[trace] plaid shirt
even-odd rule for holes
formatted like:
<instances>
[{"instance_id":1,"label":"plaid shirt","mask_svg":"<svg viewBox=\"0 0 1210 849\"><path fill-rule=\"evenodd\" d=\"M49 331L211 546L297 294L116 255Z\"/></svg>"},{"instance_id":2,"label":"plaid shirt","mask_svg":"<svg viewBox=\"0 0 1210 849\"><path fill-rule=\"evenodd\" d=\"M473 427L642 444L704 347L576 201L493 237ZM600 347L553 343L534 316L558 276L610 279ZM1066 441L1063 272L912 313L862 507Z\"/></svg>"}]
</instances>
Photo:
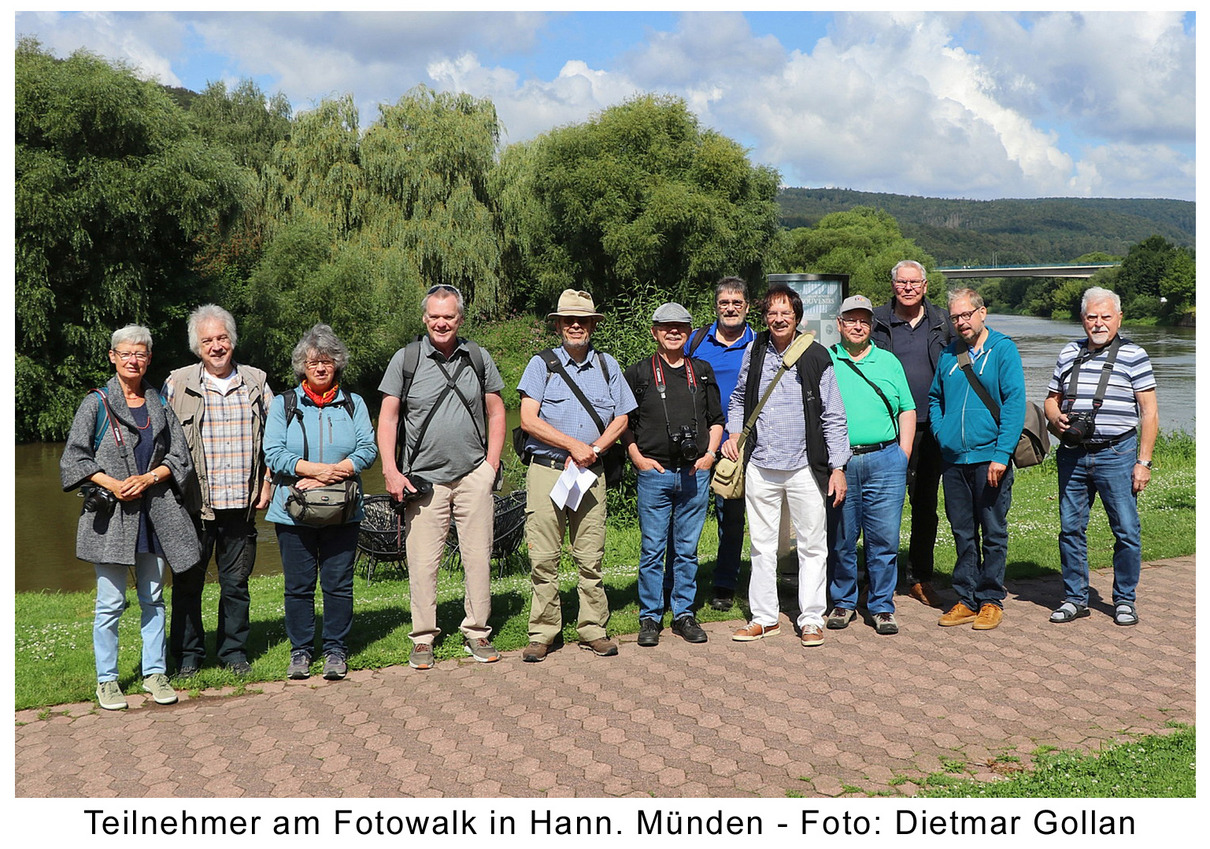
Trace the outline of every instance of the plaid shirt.
<instances>
[{"instance_id":1,"label":"plaid shirt","mask_svg":"<svg viewBox=\"0 0 1210 849\"><path fill-rule=\"evenodd\" d=\"M205 414L202 418L201 432L203 452L205 456L211 509L217 510L246 508L249 504L249 479L254 463L252 416L247 387L237 369L235 378L225 393L205 374L202 382L205 395ZM273 394L266 383L263 403L267 411L273 399ZM165 385L166 398L170 405L176 389L169 380Z\"/></svg>"}]
</instances>

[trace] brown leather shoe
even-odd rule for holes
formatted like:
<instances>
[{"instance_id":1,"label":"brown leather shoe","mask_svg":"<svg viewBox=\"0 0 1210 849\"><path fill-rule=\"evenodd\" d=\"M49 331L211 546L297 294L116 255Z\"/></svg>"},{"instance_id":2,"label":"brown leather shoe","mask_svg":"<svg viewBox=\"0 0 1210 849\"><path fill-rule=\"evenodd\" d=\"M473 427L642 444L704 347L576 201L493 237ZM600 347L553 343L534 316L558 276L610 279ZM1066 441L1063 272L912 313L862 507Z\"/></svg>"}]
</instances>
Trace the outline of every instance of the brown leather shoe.
<instances>
[{"instance_id":1,"label":"brown leather shoe","mask_svg":"<svg viewBox=\"0 0 1210 849\"><path fill-rule=\"evenodd\" d=\"M578 643L581 649L591 651L597 656L606 657L616 656L619 650L616 642L606 637L602 637L589 641L582 640Z\"/></svg>"},{"instance_id":2,"label":"brown leather shoe","mask_svg":"<svg viewBox=\"0 0 1210 849\"><path fill-rule=\"evenodd\" d=\"M761 625L755 622L752 622L732 634L733 641L753 641L768 637L777 636L780 632L780 624L776 624L769 626Z\"/></svg>"},{"instance_id":3,"label":"brown leather shoe","mask_svg":"<svg viewBox=\"0 0 1210 849\"><path fill-rule=\"evenodd\" d=\"M973 630L990 630L994 629L1000 625L1003 617L1003 609L997 605L992 603L984 603L981 607L979 613L972 626Z\"/></svg>"},{"instance_id":4,"label":"brown leather shoe","mask_svg":"<svg viewBox=\"0 0 1210 849\"><path fill-rule=\"evenodd\" d=\"M550 649L549 645L534 641L528 644L522 651L522 660L525 662L540 662L545 659Z\"/></svg>"},{"instance_id":5,"label":"brown leather shoe","mask_svg":"<svg viewBox=\"0 0 1210 849\"><path fill-rule=\"evenodd\" d=\"M912 598L927 606L939 609L942 605L941 599L929 582L915 582L908 589L908 595Z\"/></svg>"},{"instance_id":6,"label":"brown leather shoe","mask_svg":"<svg viewBox=\"0 0 1210 849\"><path fill-rule=\"evenodd\" d=\"M802 629L801 636L801 644L805 647L813 647L822 645L824 641L824 630L818 626L807 626Z\"/></svg>"},{"instance_id":7,"label":"brown leather shoe","mask_svg":"<svg viewBox=\"0 0 1210 849\"><path fill-rule=\"evenodd\" d=\"M979 614L974 611L961 602L957 602L948 612L941 616L938 622L940 626L946 627L962 625L971 623L975 621Z\"/></svg>"}]
</instances>

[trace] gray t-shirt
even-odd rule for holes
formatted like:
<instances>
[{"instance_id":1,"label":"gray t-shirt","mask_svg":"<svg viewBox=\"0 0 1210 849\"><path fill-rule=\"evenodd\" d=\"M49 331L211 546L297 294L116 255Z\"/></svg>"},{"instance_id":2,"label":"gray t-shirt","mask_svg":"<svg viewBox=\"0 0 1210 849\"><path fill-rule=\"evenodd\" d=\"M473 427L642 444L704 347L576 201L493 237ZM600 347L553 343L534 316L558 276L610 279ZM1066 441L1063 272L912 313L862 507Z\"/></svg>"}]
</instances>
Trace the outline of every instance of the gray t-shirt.
<instances>
[{"instance_id":1,"label":"gray t-shirt","mask_svg":"<svg viewBox=\"0 0 1210 849\"><path fill-rule=\"evenodd\" d=\"M399 470L406 475L417 474L434 483L448 484L475 470L486 459L486 409L478 422L454 390L447 392L447 373L451 379L457 374L455 385L477 414L483 401L482 392L499 393L505 385L490 355L483 348L484 382L482 390L465 339L461 339L448 361L426 336L420 342L420 357L407 397L402 399L405 443ZM379 386L381 392L399 397L403 387L404 349L400 349L393 357ZM439 404L425 431L423 444L416 452L416 443L421 427L435 406Z\"/></svg>"}]
</instances>

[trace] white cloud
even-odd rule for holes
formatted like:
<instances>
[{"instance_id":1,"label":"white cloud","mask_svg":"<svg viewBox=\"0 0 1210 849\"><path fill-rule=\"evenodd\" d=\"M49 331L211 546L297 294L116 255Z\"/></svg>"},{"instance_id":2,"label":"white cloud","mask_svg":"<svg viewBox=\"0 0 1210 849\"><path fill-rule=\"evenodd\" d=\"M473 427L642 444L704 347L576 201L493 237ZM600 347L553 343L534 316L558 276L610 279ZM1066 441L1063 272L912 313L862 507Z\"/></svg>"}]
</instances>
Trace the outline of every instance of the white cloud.
<instances>
[{"instance_id":1,"label":"white cloud","mask_svg":"<svg viewBox=\"0 0 1210 849\"><path fill-rule=\"evenodd\" d=\"M608 39L621 45L611 58L576 56L545 35L551 16L544 13L327 13L262 13L90 14L18 13L17 32L36 32L44 45L63 56L82 45L97 53L137 64L143 74L173 85L186 62L201 63L198 44L204 44L215 78L257 77L268 91L282 90L299 109L332 94L354 93L365 126L376 118L376 103L392 103L418 83L492 99L504 125L506 142L526 140L557 125L578 122L643 90L682 96L704 124L749 146L752 160L777 167L788 185L833 185L877 191L971 197L1083 195L1194 197L1194 36L1181 13L855 13L834 15L825 37L810 43L790 25L773 36L757 36L740 13L685 13L666 31L621 28ZM559 68L540 77L533 67Z\"/></svg>"}]
</instances>

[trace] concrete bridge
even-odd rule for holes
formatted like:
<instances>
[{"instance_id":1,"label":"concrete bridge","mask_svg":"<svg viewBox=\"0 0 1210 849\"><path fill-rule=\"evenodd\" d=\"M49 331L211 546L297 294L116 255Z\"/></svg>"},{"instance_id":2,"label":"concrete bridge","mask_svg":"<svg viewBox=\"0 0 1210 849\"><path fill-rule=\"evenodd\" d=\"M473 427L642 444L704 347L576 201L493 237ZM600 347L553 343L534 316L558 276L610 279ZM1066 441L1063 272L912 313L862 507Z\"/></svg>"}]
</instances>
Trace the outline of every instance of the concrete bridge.
<instances>
[{"instance_id":1,"label":"concrete bridge","mask_svg":"<svg viewBox=\"0 0 1210 849\"><path fill-rule=\"evenodd\" d=\"M1098 271L1107 268L1115 267L1121 263L1105 263L1103 264L1070 265L1004 266L982 267L978 266L946 267L936 269L950 279L969 278L974 279L1007 277L1043 277L1088 278Z\"/></svg>"}]
</instances>

